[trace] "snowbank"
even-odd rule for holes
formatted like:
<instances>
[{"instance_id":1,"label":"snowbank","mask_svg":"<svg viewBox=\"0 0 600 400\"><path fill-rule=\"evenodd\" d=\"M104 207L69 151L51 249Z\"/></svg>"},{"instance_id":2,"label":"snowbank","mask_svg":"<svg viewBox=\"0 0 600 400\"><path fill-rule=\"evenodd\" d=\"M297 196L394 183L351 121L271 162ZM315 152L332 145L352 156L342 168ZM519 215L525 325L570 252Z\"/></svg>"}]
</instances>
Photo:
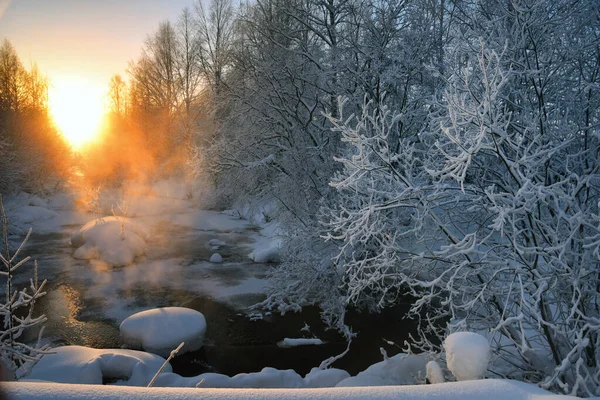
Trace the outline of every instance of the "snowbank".
<instances>
[{"instance_id":1,"label":"snowbank","mask_svg":"<svg viewBox=\"0 0 600 400\"><path fill-rule=\"evenodd\" d=\"M3 383L3 387L10 400L44 400L53 399L76 400L84 399L93 400L131 400L135 399L158 400L196 400L200 398L204 400L311 400L319 399L336 400L479 400L564 400L577 398L566 396L557 396L530 384L506 380L479 380L473 381L449 383L434 385L373 387L365 388L292 389L250 390L229 389L159 388L124 387L92 385L69 385L48 383L14 382Z\"/></svg>"},{"instance_id":2,"label":"snowbank","mask_svg":"<svg viewBox=\"0 0 600 400\"><path fill-rule=\"evenodd\" d=\"M201 381L200 388L302 388L306 387L304 379L293 370L279 370L269 367L265 367L259 372L238 374L232 377L225 375L214 373L207 373L194 377L182 377L176 374L161 374L157 379L154 386L159 387L195 387Z\"/></svg>"},{"instance_id":3,"label":"snowbank","mask_svg":"<svg viewBox=\"0 0 600 400\"><path fill-rule=\"evenodd\" d=\"M365 370L361 372L356 376L345 379L338 383L337 387L360 386L377 386L400 385L413 385L425 382L427 358L420 355L409 355L401 353L380 362L372 365Z\"/></svg>"},{"instance_id":4,"label":"snowbank","mask_svg":"<svg viewBox=\"0 0 600 400\"><path fill-rule=\"evenodd\" d=\"M306 375L304 379L305 383L308 388L317 388L334 387L340 382L350 377L350 375L347 371L339 369L334 368L326 369L312 368L310 372Z\"/></svg>"},{"instance_id":5,"label":"snowbank","mask_svg":"<svg viewBox=\"0 0 600 400\"><path fill-rule=\"evenodd\" d=\"M114 217L105 217L91 221L85 225L71 237L71 245L77 248L73 256L78 259L95 259L100 260L112 266L120 266L129 265L133 263L136 257L142 256L146 250L146 240L149 236L144 229L137 224L126 218Z\"/></svg>"},{"instance_id":6,"label":"snowbank","mask_svg":"<svg viewBox=\"0 0 600 400\"><path fill-rule=\"evenodd\" d=\"M484 378L490 358L490 347L487 339L480 334L469 332L456 332L448 336L444 342L444 348L446 352L446 360L448 368L459 381L479 379Z\"/></svg>"},{"instance_id":7,"label":"snowbank","mask_svg":"<svg viewBox=\"0 0 600 400\"><path fill-rule=\"evenodd\" d=\"M202 313L191 309L176 307L167 307L148 310L133 315L125 319L120 326L120 331L124 342L129 348L144 350L167 358L171 351L177 347L181 342L185 342L184 347L179 351L178 355L197 350L202 347L207 326L205 318Z\"/></svg>"},{"instance_id":8,"label":"snowbank","mask_svg":"<svg viewBox=\"0 0 600 400\"><path fill-rule=\"evenodd\" d=\"M42 220L46 220L54 218L58 216L56 212L46 208L38 206L29 205L22 207L18 210L16 221L15 222L22 224L28 225L34 222Z\"/></svg>"},{"instance_id":9,"label":"snowbank","mask_svg":"<svg viewBox=\"0 0 600 400\"><path fill-rule=\"evenodd\" d=\"M32 371L24 380L37 380L64 383L101 385L106 379L118 380L120 384L125 384L131 386L146 386L165 361L162 357L138 351L115 349L95 349L78 346L65 346L52 349L53 354L47 354L33 367ZM172 368L168 365L163 372L170 372Z\"/></svg>"}]
</instances>

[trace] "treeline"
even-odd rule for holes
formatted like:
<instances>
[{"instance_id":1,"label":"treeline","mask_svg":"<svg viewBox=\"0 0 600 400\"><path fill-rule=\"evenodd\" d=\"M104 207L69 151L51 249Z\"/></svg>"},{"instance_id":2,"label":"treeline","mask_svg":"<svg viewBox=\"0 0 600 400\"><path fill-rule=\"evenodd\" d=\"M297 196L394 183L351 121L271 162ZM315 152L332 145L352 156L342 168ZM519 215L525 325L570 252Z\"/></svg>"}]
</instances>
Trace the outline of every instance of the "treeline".
<instances>
[{"instance_id":1,"label":"treeline","mask_svg":"<svg viewBox=\"0 0 600 400\"><path fill-rule=\"evenodd\" d=\"M26 190L36 192L50 190L52 185L58 184L59 178L69 168L70 150L53 125L48 109L48 79L40 72L35 64L29 70L24 67L13 46L8 40L4 40L0 46L0 192L4 193L17 190Z\"/></svg>"},{"instance_id":2,"label":"treeline","mask_svg":"<svg viewBox=\"0 0 600 400\"><path fill-rule=\"evenodd\" d=\"M199 1L193 10L184 10L176 22L167 21L160 24L156 32L148 36L138 59L130 62L126 78L116 75L111 78L107 93L109 120L103 140L87 156L90 174L102 174L106 178L142 178L174 175L198 175L199 171L204 169L204 164L197 162L198 145L205 149L209 147L215 131L214 124L215 110L211 68L207 61L209 49L205 46L206 34L212 35L211 15ZM233 8L230 3L227 9L229 21L233 22Z\"/></svg>"}]
</instances>

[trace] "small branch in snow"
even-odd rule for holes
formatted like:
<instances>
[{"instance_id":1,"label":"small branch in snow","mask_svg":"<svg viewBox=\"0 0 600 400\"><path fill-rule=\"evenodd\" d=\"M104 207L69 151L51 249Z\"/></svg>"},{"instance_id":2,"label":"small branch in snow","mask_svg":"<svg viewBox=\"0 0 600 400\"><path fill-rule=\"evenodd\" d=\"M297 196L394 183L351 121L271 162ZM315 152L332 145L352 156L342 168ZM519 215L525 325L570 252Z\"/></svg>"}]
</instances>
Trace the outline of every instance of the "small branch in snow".
<instances>
[{"instance_id":1,"label":"small branch in snow","mask_svg":"<svg viewBox=\"0 0 600 400\"><path fill-rule=\"evenodd\" d=\"M155 381L166 366L175 356L181 349L184 345L184 342L181 342L179 346L176 349L172 350L169 356L165 361L161 367L159 369L150 382L147 387L152 387Z\"/></svg>"}]
</instances>

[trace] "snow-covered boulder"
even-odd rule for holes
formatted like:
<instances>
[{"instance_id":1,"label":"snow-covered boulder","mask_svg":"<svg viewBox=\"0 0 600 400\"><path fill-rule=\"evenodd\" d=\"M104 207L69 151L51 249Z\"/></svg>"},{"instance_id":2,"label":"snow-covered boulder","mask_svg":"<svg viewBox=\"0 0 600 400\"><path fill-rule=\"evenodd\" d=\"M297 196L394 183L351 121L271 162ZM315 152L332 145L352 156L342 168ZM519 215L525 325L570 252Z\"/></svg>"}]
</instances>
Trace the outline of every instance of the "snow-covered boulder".
<instances>
[{"instance_id":1,"label":"snow-covered boulder","mask_svg":"<svg viewBox=\"0 0 600 400\"><path fill-rule=\"evenodd\" d=\"M171 351L177 347L181 342L185 342L184 347L179 351L178 355L197 350L202 347L207 326L205 318L202 313L191 309L178 307L168 307L149 310L137 313L125 319L120 326L121 335L126 346L156 354L167 358Z\"/></svg>"},{"instance_id":2,"label":"snow-covered boulder","mask_svg":"<svg viewBox=\"0 0 600 400\"><path fill-rule=\"evenodd\" d=\"M146 386L166 360L156 355L132 350L112 349L96 349L79 346L65 346L52 349L52 354L46 354L33 368L30 374L23 380L30 381L48 381L61 383L82 384L95 384L100 385L107 380L113 380L131 386ZM172 371L171 366L167 365L163 372L167 373Z\"/></svg>"},{"instance_id":3,"label":"snow-covered boulder","mask_svg":"<svg viewBox=\"0 0 600 400\"><path fill-rule=\"evenodd\" d=\"M222 256L218 253L214 253L210 258L209 261L212 263L222 263L223 261L223 260Z\"/></svg>"},{"instance_id":4,"label":"snow-covered boulder","mask_svg":"<svg viewBox=\"0 0 600 400\"><path fill-rule=\"evenodd\" d=\"M217 247L225 246L226 244L225 242L218 239L211 239L208 243L210 247Z\"/></svg>"},{"instance_id":5,"label":"snow-covered boulder","mask_svg":"<svg viewBox=\"0 0 600 400\"><path fill-rule=\"evenodd\" d=\"M487 369L491 354L488 340L480 334L469 332L457 332L448 336L444 342L444 348L446 352L446 359L448 368L456 378L459 381L480 379L484 377Z\"/></svg>"},{"instance_id":6,"label":"snow-covered boulder","mask_svg":"<svg viewBox=\"0 0 600 400\"><path fill-rule=\"evenodd\" d=\"M335 387L338 383L351 376L347 371L339 369L334 368L326 369L312 368L310 372L305 376L304 380L308 388L316 388Z\"/></svg>"},{"instance_id":7,"label":"snow-covered boulder","mask_svg":"<svg viewBox=\"0 0 600 400\"><path fill-rule=\"evenodd\" d=\"M360 386L378 386L401 385L415 385L423 382L425 378L427 361L425 357L420 355L409 355L404 353L400 353L381 362L372 365L357 375L343 380L336 385L337 387Z\"/></svg>"},{"instance_id":8,"label":"snow-covered boulder","mask_svg":"<svg viewBox=\"0 0 600 400\"><path fill-rule=\"evenodd\" d=\"M129 219L118 217L105 217L91 221L85 225L71 237L71 245L77 248L73 256L78 259L95 259L100 260L112 266L121 266L133 264L135 258L145 254L148 235L146 231L140 226Z\"/></svg>"}]
</instances>

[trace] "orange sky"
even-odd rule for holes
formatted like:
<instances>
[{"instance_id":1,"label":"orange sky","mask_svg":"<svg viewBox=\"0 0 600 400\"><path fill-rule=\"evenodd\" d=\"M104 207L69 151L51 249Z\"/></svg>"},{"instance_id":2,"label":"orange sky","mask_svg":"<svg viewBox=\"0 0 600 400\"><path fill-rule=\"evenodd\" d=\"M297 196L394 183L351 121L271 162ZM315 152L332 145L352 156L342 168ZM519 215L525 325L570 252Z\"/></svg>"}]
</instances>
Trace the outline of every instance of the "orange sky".
<instances>
[{"instance_id":1,"label":"orange sky","mask_svg":"<svg viewBox=\"0 0 600 400\"><path fill-rule=\"evenodd\" d=\"M13 43L26 67L33 61L37 62L42 72L47 74L53 81L75 77L88 81L89 85L105 91L111 76L116 73L124 74L128 61L136 58L147 35L153 32L161 21L168 20L175 21L184 7L192 5L196 0L0 0L0 39L7 38Z\"/></svg>"}]
</instances>

